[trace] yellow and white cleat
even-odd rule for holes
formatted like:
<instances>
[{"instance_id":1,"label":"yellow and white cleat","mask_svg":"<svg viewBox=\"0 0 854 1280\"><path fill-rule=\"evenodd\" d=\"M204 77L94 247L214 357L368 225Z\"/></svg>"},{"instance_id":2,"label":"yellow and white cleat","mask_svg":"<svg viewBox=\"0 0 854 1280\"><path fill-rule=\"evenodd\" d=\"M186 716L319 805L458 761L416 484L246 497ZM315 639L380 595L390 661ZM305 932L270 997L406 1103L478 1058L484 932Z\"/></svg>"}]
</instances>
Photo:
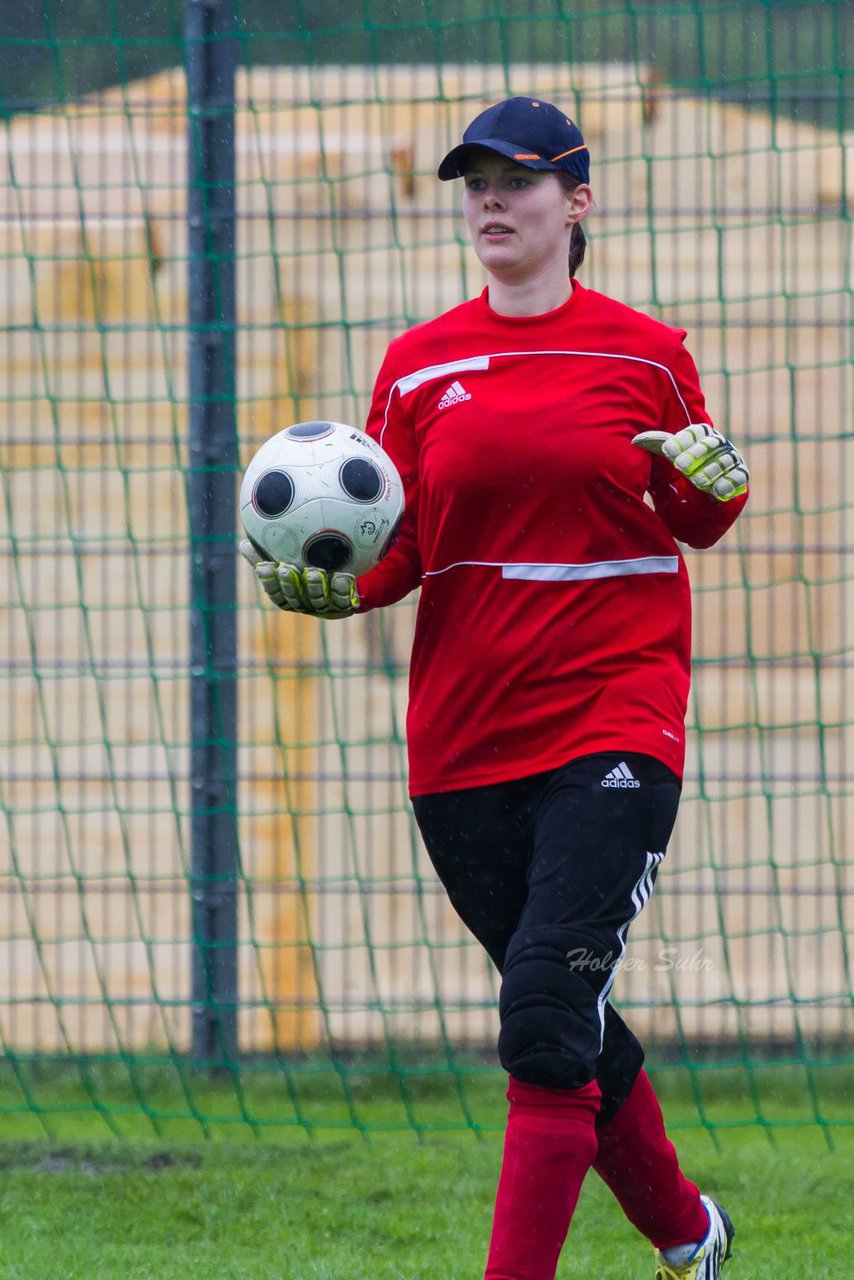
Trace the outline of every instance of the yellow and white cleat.
<instances>
[{"instance_id":1,"label":"yellow and white cleat","mask_svg":"<svg viewBox=\"0 0 854 1280\"><path fill-rule=\"evenodd\" d=\"M731 1246L734 1235L734 1228L728 1215L717 1203L706 1196L701 1196L702 1201L709 1215L710 1225L706 1236L689 1259L677 1265L667 1261L663 1253L657 1250L655 1280L720 1280L724 1263L732 1256Z\"/></svg>"}]
</instances>

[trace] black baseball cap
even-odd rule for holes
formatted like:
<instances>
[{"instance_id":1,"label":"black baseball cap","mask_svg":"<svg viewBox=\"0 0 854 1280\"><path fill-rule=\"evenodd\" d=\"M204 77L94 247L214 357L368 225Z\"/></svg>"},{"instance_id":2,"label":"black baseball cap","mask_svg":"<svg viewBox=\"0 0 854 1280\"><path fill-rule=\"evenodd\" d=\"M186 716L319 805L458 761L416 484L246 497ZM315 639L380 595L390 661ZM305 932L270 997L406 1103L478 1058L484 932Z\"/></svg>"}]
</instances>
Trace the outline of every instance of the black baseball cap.
<instances>
[{"instance_id":1,"label":"black baseball cap","mask_svg":"<svg viewBox=\"0 0 854 1280\"><path fill-rule=\"evenodd\" d=\"M537 170L565 171L585 183L589 181L589 153L578 126L556 106L541 99L526 97L513 97L489 107L475 118L464 131L462 143L454 148L445 156L438 169L438 179L445 181L462 176L474 147L484 147L527 167Z\"/></svg>"}]
</instances>

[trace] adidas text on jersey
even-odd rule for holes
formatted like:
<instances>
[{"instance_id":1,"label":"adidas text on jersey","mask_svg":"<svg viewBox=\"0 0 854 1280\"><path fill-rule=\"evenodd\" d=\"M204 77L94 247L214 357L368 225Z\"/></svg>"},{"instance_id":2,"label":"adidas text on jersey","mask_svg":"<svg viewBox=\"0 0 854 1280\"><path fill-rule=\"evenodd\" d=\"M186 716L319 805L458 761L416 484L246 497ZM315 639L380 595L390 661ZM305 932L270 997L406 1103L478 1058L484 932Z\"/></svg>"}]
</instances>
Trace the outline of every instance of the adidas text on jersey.
<instances>
[{"instance_id":1,"label":"adidas text on jersey","mask_svg":"<svg viewBox=\"0 0 854 1280\"><path fill-rule=\"evenodd\" d=\"M471 399L471 393L466 392L460 382L455 380L445 391L438 404L437 408L441 410Z\"/></svg>"}]
</instances>

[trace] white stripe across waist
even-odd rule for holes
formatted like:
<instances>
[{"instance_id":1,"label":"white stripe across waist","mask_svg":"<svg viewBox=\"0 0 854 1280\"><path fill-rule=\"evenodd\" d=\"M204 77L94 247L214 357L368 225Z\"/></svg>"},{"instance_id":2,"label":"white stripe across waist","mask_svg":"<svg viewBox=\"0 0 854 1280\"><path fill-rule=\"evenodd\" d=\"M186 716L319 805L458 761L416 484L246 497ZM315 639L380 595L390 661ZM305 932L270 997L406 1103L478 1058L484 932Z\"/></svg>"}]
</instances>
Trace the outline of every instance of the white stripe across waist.
<instances>
[{"instance_id":1,"label":"white stripe across waist","mask_svg":"<svg viewBox=\"0 0 854 1280\"><path fill-rule=\"evenodd\" d=\"M580 581L661 573L673 574L678 572L678 556L647 556L638 558L572 564L564 563L518 563L459 561L440 569L425 572L424 577L437 576L455 568L467 566L500 568L502 578L512 580L556 582Z\"/></svg>"}]
</instances>

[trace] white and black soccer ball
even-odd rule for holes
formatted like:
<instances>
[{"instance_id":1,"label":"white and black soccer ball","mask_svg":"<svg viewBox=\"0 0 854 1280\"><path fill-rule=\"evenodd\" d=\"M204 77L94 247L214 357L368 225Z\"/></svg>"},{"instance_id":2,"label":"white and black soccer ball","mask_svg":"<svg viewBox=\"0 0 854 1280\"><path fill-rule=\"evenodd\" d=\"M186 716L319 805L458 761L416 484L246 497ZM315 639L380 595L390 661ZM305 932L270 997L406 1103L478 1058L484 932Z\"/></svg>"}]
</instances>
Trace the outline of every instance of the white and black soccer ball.
<instances>
[{"instance_id":1,"label":"white and black soccer ball","mask_svg":"<svg viewBox=\"0 0 854 1280\"><path fill-rule=\"evenodd\" d=\"M404 509L403 485L395 466L382 448L366 434L352 426L330 421L308 421L289 426L266 441L255 454L244 473L240 494L240 515L247 535L259 553L274 561L359 575L371 569L389 549Z\"/></svg>"}]
</instances>

